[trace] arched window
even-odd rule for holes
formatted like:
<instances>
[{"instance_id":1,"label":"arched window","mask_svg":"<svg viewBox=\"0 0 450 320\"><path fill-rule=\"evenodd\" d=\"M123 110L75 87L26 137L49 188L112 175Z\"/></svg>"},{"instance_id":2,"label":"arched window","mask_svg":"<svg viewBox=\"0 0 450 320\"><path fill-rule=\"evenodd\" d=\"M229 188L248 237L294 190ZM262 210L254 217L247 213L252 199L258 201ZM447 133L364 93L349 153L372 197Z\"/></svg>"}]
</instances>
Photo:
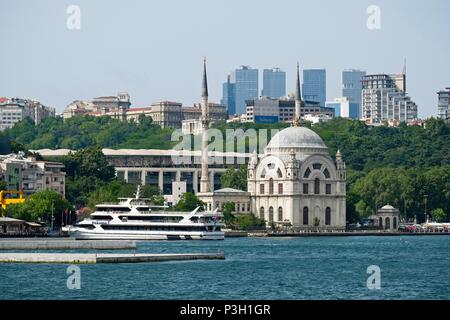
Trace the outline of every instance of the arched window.
<instances>
[{"instance_id":1,"label":"arched window","mask_svg":"<svg viewBox=\"0 0 450 320\"><path fill-rule=\"evenodd\" d=\"M330 178L330 174L328 169L326 167L323 172L324 175L326 179L329 179Z\"/></svg>"},{"instance_id":2,"label":"arched window","mask_svg":"<svg viewBox=\"0 0 450 320\"><path fill-rule=\"evenodd\" d=\"M278 178L282 178L282 176L283 176L280 168L277 169L277 174Z\"/></svg>"},{"instance_id":3,"label":"arched window","mask_svg":"<svg viewBox=\"0 0 450 320\"><path fill-rule=\"evenodd\" d=\"M304 207L303 210L303 225L308 225L309 223L309 211L308 207Z\"/></svg>"},{"instance_id":4,"label":"arched window","mask_svg":"<svg viewBox=\"0 0 450 320\"><path fill-rule=\"evenodd\" d=\"M283 221L283 208L280 206L278 209L278 221Z\"/></svg>"},{"instance_id":5,"label":"arched window","mask_svg":"<svg viewBox=\"0 0 450 320\"><path fill-rule=\"evenodd\" d=\"M325 211L325 225L331 225L331 208L329 207L327 207Z\"/></svg>"},{"instance_id":6,"label":"arched window","mask_svg":"<svg viewBox=\"0 0 450 320\"><path fill-rule=\"evenodd\" d=\"M266 173L266 169L264 168L262 172L260 177L263 178L265 178Z\"/></svg>"},{"instance_id":7,"label":"arched window","mask_svg":"<svg viewBox=\"0 0 450 320\"><path fill-rule=\"evenodd\" d=\"M383 221L381 216L379 219L379 227L382 228L383 226Z\"/></svg>"},{"instance_id":8,"label":"arched window","mask_svg":"<svg viewBox=\"0 0 450 320\"><path fill-rule=\"evenodd\" d=\"M269 194L273 194L274 192L274 183L272 178L270 178L269 183Z\"/></svg>"},{"instance_id":9,"label":"arched window","mask_svg":"<svg viewBox=\"0 0 450 320\"><path fill-rule=\"evenodd\" d=\"M390 219L388 216L385 220L385 229L390 229L391 227L390 223Z\"/></svg>"},{"instance_id":10,"label":"arched window","mask_svg":"<svg viewBox=\"0 0 450 320\"><path fill-rule=\"evenodd\" d=\"M274 221L274 210L272 206L269 208L269 221L272 222Z\"/></svg>"},{"instance_id":11,"label":"arched window","mask_svg":"<svg viewBox=\"0 0 450 320\"><path fill-rule=\"evenodd\" d=\"M260 219L264 220L265 219L264 212L264 207L260 207Z\"/></svg>"},{"instance_id":12,"label":"arched window","mask_svg":"<svg viewBox=\"0 0 450 320\"><path fill-rule=\"evenodd\" d=\"M260 184L260 194L264 194L265 192L264 184Z\"/></svg>"},{"instance_id":13,"label":"arched window","mask_svg":"<svg viewBox=\"0 0 450 320\"><path fill-rule=\"evenodd\" d=\"M278 185L278 194L282 195L283 193L283 185L284 184L280 183Z\"/></svg>"},{"instance_id":14,"label":"arched window","mask_svg":"<svg viewBox=\"0 0 450 320\"><path fill-rule=\"evenodd\" d=\"M304 178L309 178L309 177L311 173L310 167L309 169L308 167L304 174Z\"/></svg>"},{"instance_id":15,"label":"arched window","mask_svg":"<svg viewBox=\"0 0 450 320\"><path fill-rule=\"evenodd\" d=\"M320 179L318 178L316 178L314 182L314 193L316 194L320 194Z\"/></svg>"},{"instance_id":16,"label":"arched window","mask_svg":"<svg viewBox=\"0 0 450 320\"><path fill-rule=\"evenodd\" d=\"M397 229L397 219L395 216L393 219L393 229Z\"/></svg>"}]
</instances>

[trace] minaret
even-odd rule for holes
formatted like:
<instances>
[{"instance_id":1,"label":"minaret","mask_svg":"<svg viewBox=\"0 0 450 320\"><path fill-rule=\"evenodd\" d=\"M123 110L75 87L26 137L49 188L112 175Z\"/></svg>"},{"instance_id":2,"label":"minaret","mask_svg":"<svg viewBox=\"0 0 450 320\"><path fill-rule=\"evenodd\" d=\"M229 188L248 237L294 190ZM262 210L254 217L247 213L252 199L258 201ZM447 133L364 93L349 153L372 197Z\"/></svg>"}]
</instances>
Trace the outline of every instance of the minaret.
<instances>
[{"instance_id":1,"label":"minaret","mask_svg":"<svg viewBox=\"0 0 450 320\"><path fill-rule=\"evenodd\" d=\"M299 67L299 63L297 63L297 75L296 79L295 98L295 107L294 122L294 126L297 127L300 125L300 114L302 102L300 84Z\"/></svg>"},{"instance_id":2,"label":"minaret","mask_svg":"<svg viewBox=\"0 0 450 320\"><path fill-rule=\"evenodd\" d=\"M202 91L201 95L202 99L201 104L202 114L201 118L202 126L202 131L201 154L201 169L200 192L203 193L210 192L210 184L208 168L208 134L209 122L208 99L207 74L206 71L206 58L204 58L203 80L202 83Z\"/></svg>"}]
</instances>

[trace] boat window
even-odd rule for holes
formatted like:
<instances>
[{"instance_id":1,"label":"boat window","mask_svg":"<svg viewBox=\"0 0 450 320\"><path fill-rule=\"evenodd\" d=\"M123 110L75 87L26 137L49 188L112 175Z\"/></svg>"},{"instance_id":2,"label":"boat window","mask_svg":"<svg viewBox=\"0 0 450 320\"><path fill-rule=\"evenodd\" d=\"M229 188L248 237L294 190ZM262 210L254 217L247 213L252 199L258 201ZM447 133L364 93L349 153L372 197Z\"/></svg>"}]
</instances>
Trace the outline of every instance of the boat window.
<instances>
[{"instance_id":1,"label":"boat window","mask_svg":"<svg viewBox=\"0 0 450 320\"><path fill-rule=\"evenodd\" d=\"M113 217L105 215L91 215L90 218L94 220L112 220L113 218Z\"/></svg>"},{"instance_id":2,"label":"boat window","mask_svg":"<svg viewBox=\"0 0 450 320\"><path fill-rule=\"evenodd\" d=\"M128 207L97 207L96 209L97 211L106 212L128 212L132 210Z\"/></svg>"}]
</instances>

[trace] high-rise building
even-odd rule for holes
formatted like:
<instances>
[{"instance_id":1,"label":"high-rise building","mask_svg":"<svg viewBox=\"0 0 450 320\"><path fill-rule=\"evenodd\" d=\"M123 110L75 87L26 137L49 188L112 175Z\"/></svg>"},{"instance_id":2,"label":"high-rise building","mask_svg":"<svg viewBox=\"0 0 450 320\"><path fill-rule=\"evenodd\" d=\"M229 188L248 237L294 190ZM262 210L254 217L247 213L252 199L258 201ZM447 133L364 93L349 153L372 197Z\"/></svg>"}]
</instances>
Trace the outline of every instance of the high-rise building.
<instances>
[{"instance_id":1,"label":"high-rise building","mask_svg":"<svg viewBox=\"0 0 450 320\"><path fill-rule=\"evenodd\" d=\"M437 92L438 96L438 117L443 119L448 122L450 122L450 87L449 87L444 90Z\"/></svg>"},{"instance_id":2,"label":"high-rise building","mask_svg":"<svg viewBox=\"0 0 450 320\"><path fill-rule=\"evenodd\" d=\"M385 74L367 75L362 78L362 100L361 111L362 109L361 119L369 123L396 122L411 122L417 119L418 115L417 106L406 93L406 75L404 73L391 75Z\"/></svg>"},{"instance_id":3,"label":"high-rise building","mask_svg":"<svg viewBox=\"0 0 450 320\"><path fill-rule=\"evenodd\" d=\"M235 83L235 104L236 108L235 113L238 114L246 114L246 100L258 98L258 69L253 69L248 66L241 66L241 68L235 70L232 74L231 78L231 82Z\"/></svg>"},{"instance_id":4,"label":"high-rise building","mask_svg":"<svg viewBox=\"0 0 450 320\"><path fill-rule=\"evenodd\" d=\"M326 97L326 69L304 69L303 72L303 96L304 100L313 101L319 102L321 107L325 107Z\"/></svg>"},{"instance_id":5,"label":"high-rise building","mask_svg":"<svg viewBox=\"0 0 450 320\"><path fill-rule=\"evenodd\" d=\"M362 86L362 78L366 75L365 71L350 69L342 71L342 97L347 99L350 103L358 105L358 118L360 113L361 98Z\"/></svg>"},{"instance_id":6,"label":"high-rise building","mask_svg":"<svg viewBox=\"0 0 450 320\"><path fill-rule=\"evenodd\" d=\"M228 75L227 78L227 82L223 83L223 93L222 97L221 104L226 106L227 110L230 115L232 115L236 114L236 108L235 97L236 91L235 93L236 84L232 82L231 83L230 75Z\"/></svg>"},{"instance_id":7,"label":"high-rise building","mask_svg":"<svg viewBox=\"0 0 450 320\"><path fill-rule=\"evenodd\" d=\"M263 85L262 96L270 98L275 98L275 99L283 97L286 95L286 73L278 68L274 68L270 69L263 69Z\"/></svg>"},{"instance_id":8,"label":"high-rise building","mask_svg":"<svg viewBox=\"0 0 450 320\"><path fill-rule=\"evenodd\" d=\"M337 98L332 101L328 102L326 102L326 107L329 108L333 108L335 111L335 116L338 117L353 119L359 119L359 113L360 103L352 102L349 101L347 97L343 97L341 98Z\"/></svg>"}]
</instances>

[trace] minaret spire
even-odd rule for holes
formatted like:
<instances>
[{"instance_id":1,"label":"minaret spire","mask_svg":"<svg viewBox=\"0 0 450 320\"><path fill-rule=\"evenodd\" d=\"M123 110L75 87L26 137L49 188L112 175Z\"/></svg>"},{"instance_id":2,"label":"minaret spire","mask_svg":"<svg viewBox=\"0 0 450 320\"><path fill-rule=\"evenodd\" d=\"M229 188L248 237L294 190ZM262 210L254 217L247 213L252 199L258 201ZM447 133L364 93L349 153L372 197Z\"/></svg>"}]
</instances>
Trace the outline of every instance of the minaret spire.
<instances>
[{"instance_id":1,"label":"minaret spire","mask_svg":"<svg viewBox=\"0 0 450 320\"><path fill-rule=\"evenodd\" d=\"M202 100L201 107L202 115L201 119L202 127L201 157L201 169L200 192L203 193L210 192L210 182L208 168L208 135L209 123L208 96L207 78L206 65L206 56L204 59L203 77L202 86L202 95L201 93Z\"/></svg>"},{"instance_id":2,"label":"minaret spire","mask_svg":"<svg viewBox=\"0 0 450 320\"><path fill-rule=\"evenodd\" d=\"M204 64L203 73L202 90L201 97L208 97L208 90L207 79L206 62L206 57L204 57Z\"/></svg>"},{"instance_id":3,"label":"minaret spire","mask_svg":"<svg viewBox=\"0 0 450 320\"><path fill-rule=\"evenodd\" d=\"M294 122L294 126L297 127L300 125L300 115L302 102L300 84L299 65L298 61L297 63L297 70L296 79L295 98L295 107Z\"/></svg>"}]
</instances>

